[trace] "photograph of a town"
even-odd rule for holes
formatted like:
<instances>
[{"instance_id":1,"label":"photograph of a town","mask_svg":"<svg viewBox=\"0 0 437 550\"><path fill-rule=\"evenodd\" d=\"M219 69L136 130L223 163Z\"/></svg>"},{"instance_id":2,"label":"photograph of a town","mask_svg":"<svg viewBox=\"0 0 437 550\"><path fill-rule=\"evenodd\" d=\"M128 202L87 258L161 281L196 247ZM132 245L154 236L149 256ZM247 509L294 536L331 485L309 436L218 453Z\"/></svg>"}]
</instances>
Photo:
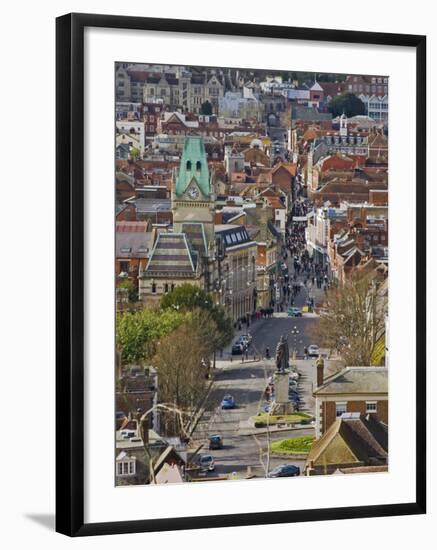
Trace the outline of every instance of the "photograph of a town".
<instances>
[{"instance_id":1,"label":"photograph of a town","mask_svg":"<svg viewBox=\"0 0 437 550\"><path fill-rule=\"evenodd\" d=\"M115 485L120 486L325 475L379 473L388 471L388 78L380 75L337 74L119 62L115 64L115 305L116 309L115 390Z\"/></svg>"}]
</instances>

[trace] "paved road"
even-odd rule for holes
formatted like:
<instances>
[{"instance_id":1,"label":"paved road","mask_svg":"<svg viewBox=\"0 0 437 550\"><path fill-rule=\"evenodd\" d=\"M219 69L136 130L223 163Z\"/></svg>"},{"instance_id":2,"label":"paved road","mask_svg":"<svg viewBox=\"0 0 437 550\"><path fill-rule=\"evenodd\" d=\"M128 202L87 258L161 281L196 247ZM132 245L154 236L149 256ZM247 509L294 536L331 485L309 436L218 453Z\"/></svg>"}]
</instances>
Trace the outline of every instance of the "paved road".
<instances>
[{"instance_id":1,"label":"paved road","mask_svg":"<svg viewBox=\"0 0 437 550\"><path fill-rule=\"evenodd\" d=\"M260 477L265 477L266 460L265 451L268 446L268 435L261 430L253 430L256 435L242 435L247 433L249 426L247 420L259 411L260 404L264 402L263 394L268 376L274 371L274 361L270 360L243 364L235 362L229 363L217 373L215 382L207 402L206 410L194 433L194 439L199 443L204 443L205 447L200 454L212 454L216 463L216 471L207 475L225 475L236 471L237 477L245 477L249 467L253 475ZM310 427L304 429L283 431L270 434L270 441L289 437L314 434L314 429ZM207 447L207 437L217 432L223 437L224 449L209 451ZM221 399L227 393L231 393L236 400L237 408L233 410L221 410L220 405ZM283 458L270 458L269 470L285 462L296 464L302 469L304 461L288 461ZM260 452L264 452L263 465L260 460Z\"/></svg>"},{"instance_id":2,"label":"paved road","mask_svg":"<svg viewBox=\"0 0 437 550\"><path fill-rule=\"evenodd\" d=\"M274 356L277 343L282 334L287 337L291 353L294 348L297 352L297 356L303 356L304 352L304 347L308 347L311 344L316 344L314 332L319 319L312 316L306 317L304 313L303 317L290 318L290 317L275 317L258 321L260 324L259 328L254 324L251 333L253 337L252 350L259 354L265 355L265 351L268 346L271 356Z\"/></svg>"},{"instance_id":3,"label":"paved road","mask_svg":"<svg viewBox=\"0 0 437 550\"><path fill-rule=\"evenodd\" d=\"M225 475L234 472L240 477L245 477L250 469L252 474L263 477L265 473L265 451L268 446L268 437L273 440L306 435L314 435L314 427L309 427L299 430L291 430L266 434L253 429L253 435L247 435L250 427L248 419L259 411L264 401L264 392L268 378L275 370L274 359L265 360L265 352L267 347L273 359L277 343L281 335L286 335L291 353L296 350L298 359L304 356L304 348L316 343L315 328L319 321L318 317L311 314L296 318L288 318L285 313L275 313L272 318L256 320L248 329L253 338L248 354L250 360L257 356L257 361L242 361L241 356L232 356L228 347L218 359L214 385L207 401L204 414L194 433L194 439L206 445L201 454L212 454L216 463L216 472L207 475ZM296 359L295 363L300 373L299 390L301 401L300 409L314 415L314 401L312 394L316 373L313 360ZM224 449L209 451L207 447L208 436L217 433L223 437ZM224 411L219 407L223 396L228 392L236 399L237 409ZM289 461L283 458L270 458L269 470L280 464L288 461L303 469L304 461ZM305 304L308 297L308 289L303 288L296 298L294 305L300 307ZM294 275L290 255L287 259L290 276ZM263 457L264 465L260 461L260 453ZM247 329L243 329L238 334L244 333ZM299 282L303 279L298 277Z\"/></svg>"}]
</instances>

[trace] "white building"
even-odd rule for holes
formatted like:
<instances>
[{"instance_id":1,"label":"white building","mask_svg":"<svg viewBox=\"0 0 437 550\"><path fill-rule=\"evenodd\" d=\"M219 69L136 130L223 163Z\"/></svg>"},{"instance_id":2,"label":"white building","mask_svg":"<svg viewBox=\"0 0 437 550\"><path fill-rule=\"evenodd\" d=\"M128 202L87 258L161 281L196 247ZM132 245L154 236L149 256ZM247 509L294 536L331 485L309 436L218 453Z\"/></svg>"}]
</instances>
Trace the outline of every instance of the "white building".
<instances>
[{"instance_id":1,"label":"white building","mask_svg":"<svg viewBox=\"0 0 437 550\"><path fill-rule=\"evenodd\" d=\"M145 135L144 122L140 121L117 120L116 124L117 144L124 143L130 140L126 138L132 138L136 143L132 145L140 150L140 154L143 155L145 146ZM123 135L128 137L122 138Z\"/></svg>"},{"instance_id":2,"label":"white building","mask_svg":"<svg viewBox=\"0 0 437 550\"><path fill-rule=\"evenodd\" d=\"M388 95L379 96L375 95L368 95L362 94L358 96L361 101L365 104L366 108L367 115L377 122L386 121L388 120L388 107L389 109Z\"/></svg>"},{"instance_id":3,"label":"white building","mask_svg":"<svg viewBox=\"0 0 437 550\"><path fill-rule=\"evenodd\" d=\"M243 92L227 92L224 96L219 98L219 116L228 118L251 119L262 120L264 109L264 105L255 97L250 89L244 87Z\"/></svg>"},{"instance_id":4,"label":"white building","mask_svg":"<svg viewBox=\"0 0 437 550\"><path fill-rule=\"evenodd\" d=\"M327 207L323 206L308 214L308 222L306 230L306 235L307 249L309 253L314 259L318 263L325 265L328 257L327 250L329 238L330 224L330 219L337 218L346 217L346 208L344 207L337 208Z\"/></svg>"}]
</instances>

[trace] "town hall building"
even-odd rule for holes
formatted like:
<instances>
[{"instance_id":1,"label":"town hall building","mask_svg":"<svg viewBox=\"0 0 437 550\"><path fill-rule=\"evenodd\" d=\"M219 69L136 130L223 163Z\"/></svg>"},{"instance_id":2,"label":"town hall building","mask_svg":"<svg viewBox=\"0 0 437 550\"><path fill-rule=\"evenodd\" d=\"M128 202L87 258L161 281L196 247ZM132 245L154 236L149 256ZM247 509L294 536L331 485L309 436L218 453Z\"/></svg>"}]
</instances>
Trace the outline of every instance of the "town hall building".
<instances>
[{"instance_id":1,"label":"town hall building","mask_svg":"<svg viewBox=\"0 0 437 550\"><path fill-rule=\"evenodd\" d=\"M141 300L149 302L158 301L161 296L181 284L189 282L210 291L212 264L214 260L215 239L214 230L215 198L212 182L213 176L209 170L203 139L197 136L188 136L185 141L179 168L173 173L171 202L173 217L173 232L160 232L157 237L147 267L139 275L139 292Z\"/></svg>"}]
</instances>

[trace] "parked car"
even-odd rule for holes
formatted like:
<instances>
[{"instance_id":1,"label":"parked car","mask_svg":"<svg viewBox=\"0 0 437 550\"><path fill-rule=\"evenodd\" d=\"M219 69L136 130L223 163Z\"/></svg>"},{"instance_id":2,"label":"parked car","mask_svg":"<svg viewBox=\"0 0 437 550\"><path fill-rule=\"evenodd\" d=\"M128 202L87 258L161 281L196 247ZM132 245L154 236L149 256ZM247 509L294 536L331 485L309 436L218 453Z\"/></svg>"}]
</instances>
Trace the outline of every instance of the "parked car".
<instances>
[{"instance_id":1,"label":"parked car","mask_svg":"<svg viewBox=\"0 0 437 550\"><path fill-rule=\"evenodd\" d=\"M215 463L213 457L210 455L203 455L200 457L199 464L202 471L214 471L215 469Z\"/></svg>"},{"instance_id":2,"label":"parked car","mask_svg":"<svg viewBox=\"0 0 437 550\"><path fill-rule=\"evenodd\" d=\"M234 398L230 395L228 394L223 397L221 404L221 408L224 409L234 409L236 405Z\"/></svg>"},{"instance_id":3,"label":"parked car","mask_svg":"<svg viewBox=\"0 0 437 550\"><path fill-rule=\"evenodd\" d=\"M284 464L278 466L268 474L268 478L289 477L300 476L300 468L294 465L290 464Z\"/></svg>"},{"instance_id":4,"label":"parked car","mask_svg":"<svg viewBox=\"0 0 437 550\"><path fill-rule=\"evenodd\" d=\"M241 343L247 347L251 344L252 338L250 334L243 334L245 335L240 335L240 336L237 341Z\"/></svg>"},{"instance_id":5,"label":"parked car","mask_svg":"<svg viewBox=\"0 0 437 550\"><path fill-rule=\"evenodd\" d=\"M311 357L318 357L320 353L319 347L316 345L310 345L308 348L308 356Z\"/></svg>"},{"instance_id":6,"label":"parked car","mask_svg":"<svg viewBox=\"0 0 437 550\"><path fill-rule=\"evenodd\" d=\"M233 354L231 355L240 355L244 352L244 348L242 343L237 341L233 344L231 353Z\"/></svg>"},{"instance_id":7,"label":"parked car","mask_svg":"<svg viewBox=\"0 0 437 550\"><path fill-rule=\"evenodd\" d=\"M209 449L212 450L222 449L223 447L223 441L221 436L217 434L209 437Z\"/></svg>"},{"instance_id":8,"label":"parked car","mask_svg":"<svg viewBox=\"0 0 437 550\"><path fill-rule=\"evenodd\" d=\"M244 352L248 347L249 345L247 339L244 338L244 336L240 336L237 341L236 343L240 344L242 347Z\"/></svg>"},{"instance_id":9,"label":"parked car","mask_svg":"<svg viewBox=\"0 0 437 550\"><path fill-rule=\"evenodd\" d=\"M289 317L302 317L302 312L300 308L296 307L289 307L287 313Z\"/></svg>"}]
</instances>

